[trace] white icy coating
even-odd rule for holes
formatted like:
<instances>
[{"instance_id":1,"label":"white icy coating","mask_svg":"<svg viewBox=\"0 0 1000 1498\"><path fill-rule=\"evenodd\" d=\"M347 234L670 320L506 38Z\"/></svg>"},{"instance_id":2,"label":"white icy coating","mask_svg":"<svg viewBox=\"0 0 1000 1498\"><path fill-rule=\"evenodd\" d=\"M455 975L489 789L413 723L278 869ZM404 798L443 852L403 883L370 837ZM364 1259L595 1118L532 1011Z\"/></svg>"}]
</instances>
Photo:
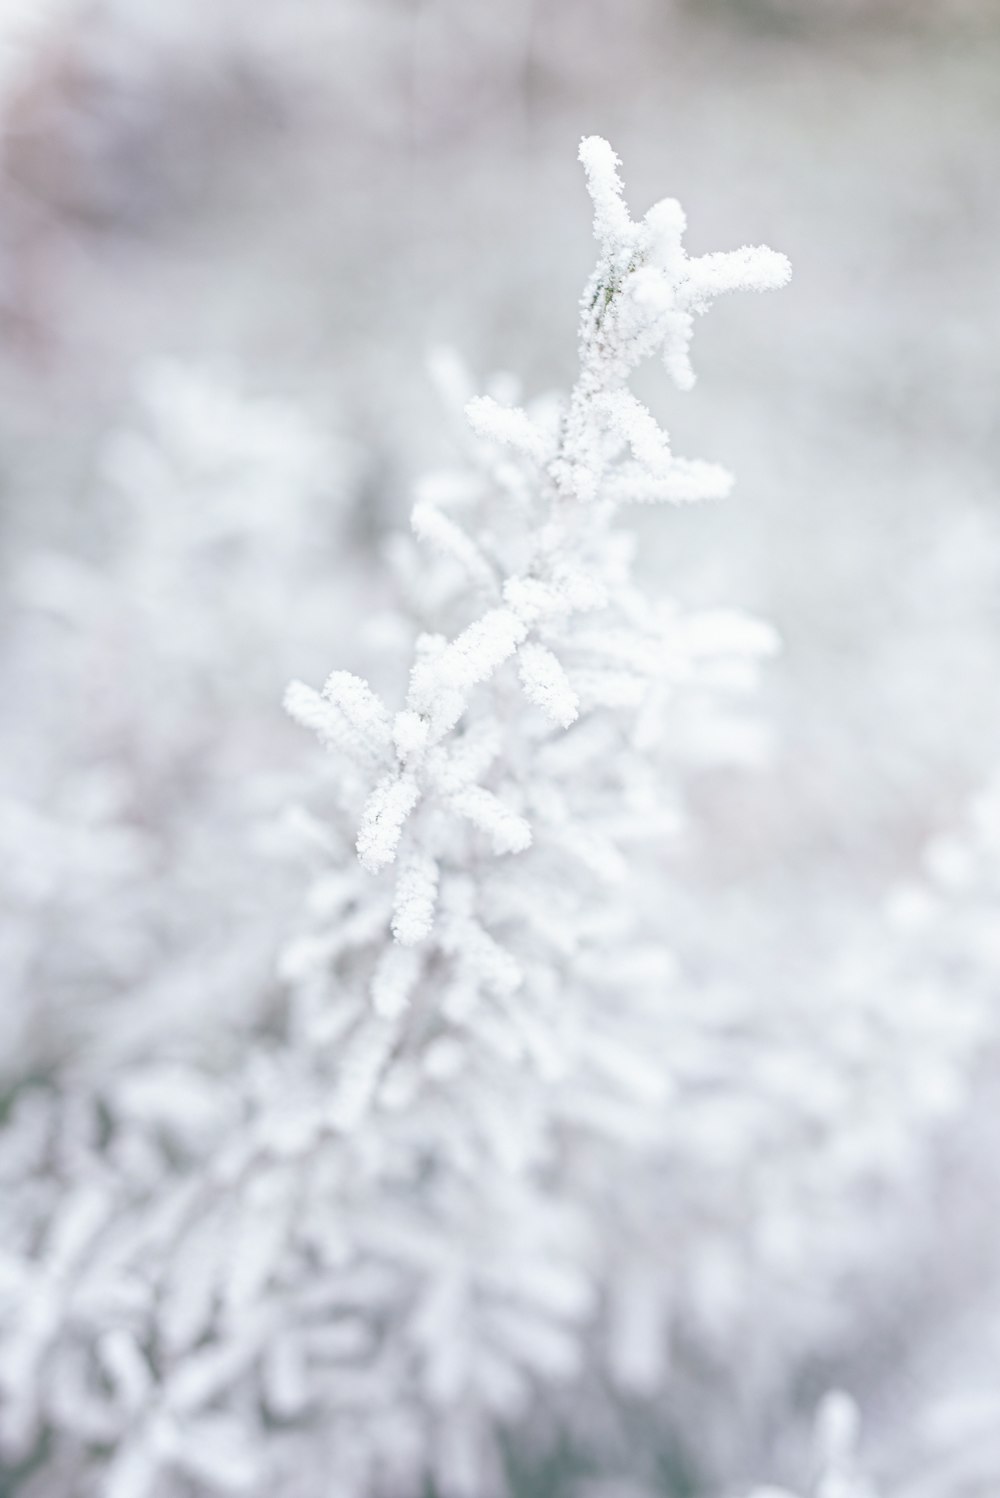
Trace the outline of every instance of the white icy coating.
<instances>
[{"instance_id":1,"label":"white icy coating","mask_svg":"<svg viewBox=\"0 0 1000 1498\"><path fill-rule=\"evenodd\" d=\"M48 1432L32 1492L58 1494L70 1470L114 1498L151 1498L188 1492L313 1493L317 1472L336 1494L418 1493L429 1476L443 1494L483 1495L504 1487L498 1428L527 1413L537 1389L579 1379L609 1277L619 1280L623 1207L652 1233L659 1209L650 1188L672 1088L662 1020L674 969L656 929L646 929L630 875L643 845L658 851L675 826L657 746L669 697L722 659L756 658L773 644L767 632L729 616L704 625L646 601L630 580L632 538L616 524L623 498L696 498L708 471L672 458L666 438L625 385L639 359L660 351L682 384L691 319L716 290L782 284L788 266L768 250L690 261L679 250L677 217L660 207L634 225L622 202L609 146L583 142L601 255L582 304L580 381L559 413L473 400L467 414L478 439L465 480L419 500L413 530L434 554L396 553L418 612L408 694L394 711L359 677L337 670L320 693L295 683L286 705L336 755L322 822L300 812L300 833L318 862L303 921L280 963L291 1001L277 1032L248 1035L244 1061L224 1072L151 1058L65 1078L58 1102L30 1085L17 1095L0 1159L6 1190L0 1298L0 1439L11 1459L28 1459ZM657 1321L629 1340L619 1313L609 1363L634 1383L658 1378ZM358 863L351 858L347 816L355 816Z\"/></svg>"},{"instance_id":2,"label":"white icy coating","mask_svg":"<svg viewBox=\"0 0 1000 1498\"><path fill-rule=\"evenodd\" d=\"M655 1392L647 1436L694 1449L698 1496L744 1493L752 1475L810 1495L810 1465L769 1459L771 1431L800 1426L827 1376L857 1393L882 1494L990 1498L1000 1489L996 1285L980 1284L995 1236L993 1107L996 891L987 849L961 832L936 844L927 876L910 875L929 829L945 833L997 750L995 311L996 10L984 0L723 0L582 0L577 6L228 0L9 0L0 19L0 94L5 104L0 289L4 317L3 576L23 595L3 616L4 791L0 822L0 1112L12 1077L39 1074L68 1094L128 1059L120 1105L151 1129L165 1096L183 1097L189 1149L204 1157L213 1080L184 1065L188 1046L232 1069L232 1029L280 1003L268 956L299 880L249 854L251 824L288 793L255 773L297 752L277 699L289 674L319 686L334 662L367 677L395 711L403 697L352 635L354 571L433 440L410 367L426 332L455 334L478 363L496 343L544 382L563 366L565 298L556 294L578 224L566 138L584 111L613 125L634 185L675 167L699 248L761 234L795 250L799 277L791 297L728 306L695 354L704 389L669 421L677 449L729 461L741 476L738 505L636 515L644 571L690 598L748 598L779 621L789 652L769 673L770 761L758 718L737 719L720 693L752 676L753 660L720 656L729 624L664 608L671 679L643 685L590 668L553 698L555 651L529 640L499 671L547 722L636 698L635 745L667 756L693 783L656 775L665 840L622 850L568 813L557 834L597 876L641 886L646 919L677 943L696 986L611 952L619 984L658 985L656 1053L671 1073L670 1163L643 1187L660 1212L648 1234L624 1215L608 1314L618 1383ZM81 478L135 356L166 349L249 358L268 387L307 391L314 410L340 389L372 464L344 540L328 558L286 548L300 506L282 503L246 554L247 494L284 488L258 468L256 402L233 424L232 529L212 539L197 521L215 486L182 476L163 515L128 480L118 513ZM318 875L308 906L317 930L285 948L287 982L320 961L325 915L420 948L431 936L449 871L402 839L385 903L354 911L347 868L369 779L360 774L346 822L288 817ZM400 580L427 635L457 636L493 589L465 471L421 484L413 526L427 558ZM685 465L639 471L618 409L622 456L605 493L642 504L693 490ZM583 1446L615 1448L605 1388L570 1396ZM459 568L481 594L447 624L437 611ZM419 714L397 713L391 731L401 755L415 754L426 729ZM428 1076L455 1076L464 1056L449 1037L426 1054ZM489 448L481 482L507 464L506 482L522 472L517 444ZM84 1480L71 1453L38 1484L73 1493ZM375 949L337 976L374 994ZM384 640L408 650L412 619L384 615ZM304 604L311 559L334 622ZM559 768L563 793L583 752L571 732ZM633 1202L635 1152L620 1150L621 1198ZM500 381L487 387L501 419L522 397ZM491 860L490 838L456 813L453 826ZM640 1482L644 1439L629 1426L627 1472ZM451 370L455 419L478 387ZM699 492L720 495L729 476L704 464ZM25 546L59 549L58 565L27 565ZM525 606L552 594L520 582L504 590ZM979 11L984 26L944 39L950 21ZM970 1117L967 1079L983 1064L988 1079ZM905 878L884 923L881 889ZM62 1172L89 1171L89 1143ZM321 703L332 737L345 719Z\"/></svg>"},{"instance_id":3,"label":"white icy coating","mask_svg":"<svg viewBox=\"0 0 1000 1498\"><path fill-rule=\"evenodd\" d=\"M777 648L776 632L734 609L689 613L636 589L623 505L722 498L730 476L716 464L674 457L669 439L626 383L637 359L659 354L677 384L690 385L689 337L712 293L780 284L782 257L756 250L688 258L680 245L683 215L670 201L632 223L606 143L584 143L602 255L582 304L581 377L566 401L515 406L512 386L478 399L453 361L435 367L467 430L468 463L418 485L411 535L387 552L403 603L382 630L413 647L408 686L398 695L337 669L319 690L296 682L287 706L331 753L285 836L315 871L296 929L271 967L289 885L247 854L246 827L286 792L260 771L283 761L273 673L297 655L323 680L330 639L351 613L316 542L343 467L294 412L190 370L162 369L144 385L143 424L108 449L109 476L121 506L112 565L42 555L22 572L20 607L31 622L14 678L34 691L47 653L52 702L29 774L1 803L4 1108L0 1135L0 1442L20 1498L56 1498L82 1487L115 1498L216 1492L312 1497L319 1474L350 1495L417 1493L427 1473L448 1495L502 1492L506 1481L496 1431L561 1418L587 1451L600 1448L610 1386L725 1468L740 1425L785 1420L799 1440L796 1379L832 1350L863 1365L871 1326L910 1308L917 1328L927 1227L936 1212L935 1140L961 1117L979 1060L994 1044L999 890L996 792L976 801L966 828L932 842L919 877L809 960L808 933L736 979L704 964L694 977L663 946L687 921L712 930L705 891L684 893L677 776L757 751L730 707ZM988 1319L996 1292L946 1341L944 1371L921 1374L919 1427L875 1446L885 1498L979 1498L997 1467ZM803 1468L790 1459L749 1468L792 1483L757 1492L802 1498L871 1498L847 1437ZM58 652L38 646L37 630L61 631Z\"/></svg>"}]
</instances>

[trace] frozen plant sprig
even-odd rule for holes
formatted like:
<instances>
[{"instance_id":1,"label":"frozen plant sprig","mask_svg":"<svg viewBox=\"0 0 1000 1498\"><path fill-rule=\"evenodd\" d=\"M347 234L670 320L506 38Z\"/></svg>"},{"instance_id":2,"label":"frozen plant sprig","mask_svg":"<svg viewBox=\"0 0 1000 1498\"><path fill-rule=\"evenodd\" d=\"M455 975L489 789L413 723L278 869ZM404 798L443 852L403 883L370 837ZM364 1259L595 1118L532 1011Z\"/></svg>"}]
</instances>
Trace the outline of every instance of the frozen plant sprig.
<instances>
[{"instance_id":1,"label":"frozen plant sprig","mask_svg":"<svg viewBox=\"0 0 1000 1498\"><path fill-rule=\"evenodd\" d=\"M601 436L609 428L631 449L634 461L624 465L615 478L615 497L679 501L715 497L729 492L730 475L716 465L672 459L666 434L659 429L646 409L626 388L628 377L644 360L660 352L668 374L679 389L689 390L695 382L689 355L695 316L706 311L716 296L735 289L764 290L783 287L792 269L786 257L762 245L690 258L681 246L687 220L678 201L667 198L656 203L639 223L633 223L624 202L616 155L602 137L588 137L581 142L580 153L594 207L594 231L602 254L582 297L581 374L574 391L558 472L563 489L590 496L592 477L603 474Z\"/></svg>"},{"instance_id":2,"label":"frozen plant sprig","mask_svg":"<svg viewBox=\"0 0 1000 1498\"><path fill-rule=\"evenodd\" d=\"M167 1498L218 1491L296 1498L316 1484L363 1498L436 1490L455 1498L487 1498L505 1488L498 1429L526 1416L538 1389L579 1378L607 1285L622 1278L622 1199L654 1239L657 1207L645 1198L664 1136L663 1000L673 967L629 880L637 849L671 831L674 806L657 754L655 689L679 690L715 660L752 659L770 649L770 635L729 615L695 622L647 601L630 579L634 539L614 521L626 500L685 500L723 491L717 470L673 458L666 437L626 384L646 354L678 347L682 321L709 297L680 251L662 265L657 211L635 226L624 207L609 147L584 142L601 256L581 314L581 375L565 407L515 408L489 395L468 402L469 464L460 474L422 486L412 527L429 563L404 546L394 554L412 605L396 622L416 636L405 701L393 712L361 677L335 670L321 692L294 683L287 706L334 754L329 819L303 824L321 865L281 965L290 1005L281 1033L250 1036L243 1059L221 1078L192 1065L167 1076L137 1065L88 1098L70 1085L50 1130L44 1103L27 1098L7 1147L16 1182L30 1153L47 1150L72 1190L13 1189L0 1209L13 1248L0 1269L0 1441L16 1461L42 1461L41 1492L55 1494L68 1471L115 1498ZM641 1339L606 1360L648 1394L658 1378L659 1315ZM713 285L778 283L766 252L741 252ZM340 815L358 803L357 863L339 843Z\"/></svg>"},{"instance_id":3,"label":"frozen plant sprig","mask_svg":"<svg viewBox=\"0 0 1000 1498\"><path fill-rule=\"evenodd\" d=\"M582 301L579 376L560 427L554 434L520 408L504 407L490 397L475 397L465 411L475 434L510 453L537 494L535 541L514 572L490 536L470 537L457 521L425 499L412 512L417 537L452 556L490 605L450 642L436 636L422 643L412 669L405 707L392 719L363 681L335 672L320 697L298 682L290 688L286 706L301 722L379 768L379 779L363 811L356 849L363 866L375 873L396 860L409 819L423 803L467 819L487 834L496 853L523 851L532 840L529 822L482 787L470 786L451 748L474 690L487 683L514 657L524 694L557 726L568 729L580 712L580 695L567 668L546 642L546 635L568 636L580 613L608 611L608 564L599 552L614 507L627 500L680 502L723 496L731 485L730 475L718 465L674 458L667 435L626 384L641 361L659 352L680 389L694 383L688 356L694 318L725 290L780 288L791 276L787 258L763 246L690 258L680 244L686 220L678 203L665 198L634 224L626 207L614 152L601 137L586 137L580 146L601 254ZM432 912L424 899L425 918L396 920L408 941L429 934ZM399 898L408 901L406 880Z\"/></svg>"}]
</instances>

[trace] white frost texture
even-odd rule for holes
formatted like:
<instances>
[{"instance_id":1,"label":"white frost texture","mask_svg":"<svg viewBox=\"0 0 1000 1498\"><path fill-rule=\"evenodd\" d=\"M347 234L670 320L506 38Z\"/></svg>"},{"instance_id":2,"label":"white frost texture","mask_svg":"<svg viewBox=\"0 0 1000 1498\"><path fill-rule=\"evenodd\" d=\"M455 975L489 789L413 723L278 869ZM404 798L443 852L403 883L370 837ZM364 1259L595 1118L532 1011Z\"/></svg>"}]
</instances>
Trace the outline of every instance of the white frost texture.
<instances>
[{"instance_id":1,"label":"white frost texture","mask_svg":"<svg viewBox=\"0 0 1000 1498\"><path fill-rule=\"evenodd\" d=\"M484 1498L508 1485L502 1431L542 1410L554 1428L568 1388L591 1383L600 1364L626 1387L652 1394L666 1375L670 1245L660 1239L676 1067L666 1022L679 981L658 920L647 919L636 881L673 837L678 813L664 737L688 690L708 696L719 661L753 663L771 649L770 633L752 621L688 618L665 601L648 601L632 581L628 502L685 502L724 494L729 477L715 465L681 460L627 381L642 360L660 354L677 386L689 386L692 322L721 291L782 286L788 262L765 248L689 259L680 245L683 215L670 201L631 221L609 145L591 137L580 148L593 203L599 261L582 300L579 378L565 404L522 409L485 397L469 402L469 465L456 483L423 485L409 541L393 552L413 655L406 694L395 705L351 672L335 670L321 691L293 683L287 708L331 753L294 824L316 872L279 964L282 1002L236 1026L221 1066L174 1039L98 1062L87 1057L16 1087L0 1150L0 1444L28 1494L149 1498L236 1492L275 1498L423 1494ZM130 440L115 453L116 470L147 489L168 479L155 451ZM635 1284L650 1287L639 1315L625 1304Z\"/></svg>"},{"instance_id":2,"label":"white frost texture","mask_svg":"<svg viewBox=\"0 0 1000 1498\"><path fill-rule=\"evenodd\" d=\"M811 925L761 960L772 889L761 890L718 942L713 901L727 844L724 766L755 772L763 740L753 689L780 647L776 629L734 606L695 609L644 588L639 538L689 519L672 508L724 500L733 478L718 462L680 455L632 382L655 359L678 393L691 390L696 322L724 292L779 290L791 276L786 257L762 246L689 256L681 205L667 198L633 220L611 146L592 136L580 144L598 256L580 303L579 370L568 394L525 401L505 378L480 393L452 354L431 361L461 457L417 483L409 529L364 549L357 536L365 478L352 447L322 438L296 404L248 394L216 371L161 364L142 379L135 421L104 447L94 529L115 540L101 561L40 548L21 573L3 679L23 687L37 722L9 734L21 775L0 780L0 980L0 1493L11 1498L785 1498L995 1498L975 1474L999 1469L1000 1290L990 1266L968 1265L980 1299L919 1357L907 1348L905 1418L883 1394L905 1324L918 1326L963 1118L989 1138L977 1067L996 1048L1000 947L1000 790L988 786L955 830L931 838L919 873L814 943Z\"/></svg>"}]
</instances>

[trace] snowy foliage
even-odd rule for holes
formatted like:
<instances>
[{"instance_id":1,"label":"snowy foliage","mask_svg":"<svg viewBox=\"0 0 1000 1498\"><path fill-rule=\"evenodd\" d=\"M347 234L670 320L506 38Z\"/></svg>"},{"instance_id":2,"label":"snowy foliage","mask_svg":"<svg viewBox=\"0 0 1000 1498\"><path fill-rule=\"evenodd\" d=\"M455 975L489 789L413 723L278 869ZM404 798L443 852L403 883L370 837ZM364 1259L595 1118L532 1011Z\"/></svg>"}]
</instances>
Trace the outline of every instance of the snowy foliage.
<instances>
[{"instance_id":1,"label":"snowy foliage","mask_svg":"<svg viewBox=\"0 0 1000 1498\"><path fill-rule=\"evenodd\" d=\"M0 959L5 995L0 1021L0 1079L14 1079L48 1067L67 1046L126 1052L173 1028L205 1029L208 1013L223 1023L258 1010L271 986L269 953L281 927L281 876L256 845L260 826L280 811L289 742L274 722L273 702L292 663L323 653L322 634L342 616L326 580L352 478L349 455L316 434L293 407L241 394L223 378L198 369L161 364L141 375L135 423L110 439L102 455L97 533L84 556L37 551L21 570L2 662L23 709L4 725L5 774L0 785L0 881L6 913Z\"/></svg>"},{"instance_id":2,"label":"snowy foliage","mask_svg":"<svg viewBox=\"0 0 1000 1498\"><path fill-rule=\"evenodd\" d=\"M997 799L986 783L1000 737L1000 545L995 476L996 188L997 7L984 0L515 0L499 7L448 0L8 0L0 8L0 1355L0 1493L49 1498L149 1487L152 1498L208 1498L212 1490L403 1497L433 1468L481 1494L509 1484L514 1498L746 1498L757 1482L773 1495L901 1498L995 1498L1000 1489L997 1043ZM444 423L414 355L432 339L457 341L477 371L500 350L542 390L562 380L584 195L565 144L585 117L611 121L636 194L674 172L698 249L772 236L802 267L790 296L735 298L699 326L702 291L744 271L738 259L685 261L676 204L630 222L605 150L588 148L622 362L665 334L632 386L652 407L663 355L682 386L695 363L706 389L672 403L670 442L620 388L584 398L576 464L557 466L572 405L433 359ZM518 582L541 544L547 489L586 493L594 438L619 566L607 606L528 620ZM862 1455L815 1443L814 1406L829 1387L850 1390L863 1415ZM465 637L443 666L462 711L449 729L434 650ZM630 577L657 596L621 617ZM777 622L774 631L718 603L740 601Z\"/></svg>"},{"instance_id":3,"label":"snowy foliage","mask_svg":"<svg viewBox=\"0 0 1000 1498\"><path fill-rule=\"evenodd\" d=\"M659 1195L644 1199L661 1166L676 1064L663 1020L680 979L637 884L677 826L660 737L720 661L754 661L774 648L770 632L733 614L689 618L643 596L630 575L635 542L618 517L628 501L684 502L725 493L729 478L717 466L678 458L627 380L641 360L658 353L678 387L689 387L692 321L720 291L783 285L788 263L767 249L688 258L680 246L681 210L669 200L630 220L609 146L592 137L580 148L594 205L599 262L581 303L581 374L567 402L520 409L490 397L470 401L468 466L422 487L409 540L392 550L414 647L406 694L394 708L357 675L335 670L320 692L296 682L286 705L333 754L293 825L316 870L303 917L279 964L289 1001L283 1017L247 1034L242 1062L213 1067L154 1045L120 1065L69 1064L55 1089L28 1083L14 1094L0 1152L4 1252L0 1274L0 1440L27 1493L45 1498L78 1484L115 1498L162 1498L193 1492L310 1495L322 1484L343 1496L438 1491L477 1498L505 1487L499 1432L530 1413L538 1392L581 1378L594 1330L608 1331L608 1367L629 1387L652 1393L662 1376L662 1329L635 1305L650 1266L631 1271L620 1255L638 1236L654 1244L663 1219ZM126 452L130 475L158 487L160 464Z\"/></svg>"}]
</instances>

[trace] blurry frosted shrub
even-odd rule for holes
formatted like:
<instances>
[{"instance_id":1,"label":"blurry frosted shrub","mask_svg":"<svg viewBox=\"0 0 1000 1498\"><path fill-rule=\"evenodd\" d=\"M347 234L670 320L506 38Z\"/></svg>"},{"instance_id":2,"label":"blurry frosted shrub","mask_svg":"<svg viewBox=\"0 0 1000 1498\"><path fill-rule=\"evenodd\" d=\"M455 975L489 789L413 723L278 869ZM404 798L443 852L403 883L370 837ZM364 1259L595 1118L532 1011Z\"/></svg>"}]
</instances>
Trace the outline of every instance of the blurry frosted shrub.
<instances>
[{"instance_id":1,"label":"blurry frosted shrub","mask_svg":"<svg viewBox=\"0 0 1000 1498\"><path fill-rule=\"evenodd\" d=\"M667 199L636 223L628 216L610 147L594 138L582 145L600 255L581 307L580 375L568 401L521 408L490 395L467 400L468 462L423 487L412 517L415 538L392 551L412 661L405 698L393 708L359 676L335 670L321 692L293 683L287 707L333 751L336 773L322 776L293 822L316 867L301 919L280 960L288 1008L259 1033L203 1058L163 1042L95 1066L85 1047L47 1088L25 1086L14 1099L2 1146L4 1254L0 1294L0 1439L34 1495L57 1494L79 1480L117 1498L202 1492L384 1494L483 1495L505 1489L500 1431L529 1417L538 1389L576 1385L591 1364L645 1395L663 1382L664 1288L672 1275L658 1174L674 1148L672 1017L684 980L638 896L676 822L660 749L693 686L726 691L774 647L771 632L734 614L689 617L644 597L631 578L634 538L618 517L631 503L687 503L725 494L731 480L718 465L679 457L627 381L640 361L659 353L678 387L690 386L693 321L721 291L783 285L788 262L765 248L688 258L680 206ZM175 589L231 541L233 491L217 474L229 411L170 383L153 390L153 437L117 444L112 467L149 506L158 541L131 549L129 598L141 639L151 617L179 622L158 644L192 700L163 724L169 767L183 759L188 716L201 752L215 722L210 767L239 759L247 731L225 677L225 642L276 620L258 569L210 571L206 630L181 621ZM260 561L255 475L249 473L239 533ZM156 690L140 695L135 740L141 747L164 704ZM175 528L193 450L200 504ZM221 940L267 969L242 925ZM192 1005L214 1006L196 965L189 972ZM121 1001L144 1004L139 983Z\"/></svg>"},{"instance_id":2,"label":"blurry frosted shrub","mask_svg":"<svg viewBox=\"0 0 1000 1498\"><path fill-rule=\"evenodd\" d=\"M319 1485L355 1498L423 1492L484 1498L509 1486L502 1435L547 1439L561 1422L571 1443L611 1470L629 1445L629 1483L592 1485L591 1494L657 1491L656 1459L627 1437L636 1407L658 1422L678 1491L743 1491L775 1426L800 1449L814 1387L864 1362L869 1341L918 1302L919 1245L932 1234L941 1134L964 1116L988 1042L996 980L997 797L979 802L967 831L931 847L924 879L865 916L847 908L832 950L780 952L746 973L715 963L715 904L693 888L682 838L692 774L759 759L763 740L746 703L777 639L758 619L646 598L633 581L633 507L721 499L731 480L717 464L679 457L627 381L653 353L685 389L694 321L719 291L780 284L787 264L767 250L687 257L680 206L668 199L632 222L606 145L584 146L601 258L582 302L580 376L569 398L522 403L508 379L478 397L455 359L438 356L434 375L461 428L459 460L419 484L409 534L391 539L373 579L345 526L356 465L284 406L248 398L201 372L163 367L143 382L140 421L108 444L91 557L41 556L27 570L5 668L22 711L7 732L13 769L0 806L1 875L12 912L3 932L5 1124L0 1145L0 1438L19 1498L89 1490L129 1498L234 1492L312 1498ZM989 1399L972 1387L928 1426L922 1498L990 1493ZM801 1498L872 1498L855 1453L854 1406L834 1395L821 1414L815 1465L780 1462ZM332 752L305 772L275 705L289 675L288 710ZM287 800L280 836L308 880L265 858L251 831ZM337 650L371 679L339 668L314 690Z\"/></svg>"},{"instance_id":3,"label":"blurry frosted shrub","mask_svg":"<svg viewBox=\"0 0 1000 1498\"><path fill-rule=\"evenodd\" d=\"M4 731L6 771L0 792L0 876L7 904L0 949L5 984L0 1072L16 1077L79 1045L126 1049L150 1027L168 1029L186 1015L205 1030L209 1017L255 1012L268 990L269 908L277 898L273 861L254 857L255 825L281 803L266 783L284 764L289 742L273 703L289 673L313 662L350 603L328 587L330 559L344 544L353 468L347 452L319 437L295 410L278 402L248 398L204 371L162 365L142 377L136 424L107 443L102 491L92 517L93 555L39 554L22 564L3 666L20 704Z\"/></svg>"},{"instance_id":4,"label":"blurry frosted shrub","mask_svg":"<svg viewBox=\"0 0 1000 1498\"><path fill-rule=\"evenodd\" d=\"M898 1348L890 1375L878 1390L886 1427L876 1431L879 1466L888 1476L880 1490L897 1498L986 1498L1000 1482L995 1365L1000 1317L997 1278L977 1237L995 1210L992 1108L998 1037L1000 852L1000 782L995 778L973 801L961 824L927 844L919 876L895 887L878 919L855 918L829 980L820 986L814 1057L801 1049L794 1069L812 1108L826 1100L826 1121L803 1138L800 1179L795 1183L789 1137L781 1145L782 1180L799 1290L812 1287L812 1306L827 1318L814 1325L798 1295L757 1306L772 1349L787 1335L800 1343L807 1328L820 1357L840 1359L863 1377L867 1348L885 1327ZM868 1497L871 1490L858 1476L837 1470L820 1480L815 1493ZM754 1234L766 1243L773 1206L764 1198L754 1205ZM959 1174L958 1186L949 1194L947 1174ZM789 1032L787 1041L798 1050L803 1040ZM832 1295L824 1311L822 1287Z\"/></svg>"}]
</instances>

